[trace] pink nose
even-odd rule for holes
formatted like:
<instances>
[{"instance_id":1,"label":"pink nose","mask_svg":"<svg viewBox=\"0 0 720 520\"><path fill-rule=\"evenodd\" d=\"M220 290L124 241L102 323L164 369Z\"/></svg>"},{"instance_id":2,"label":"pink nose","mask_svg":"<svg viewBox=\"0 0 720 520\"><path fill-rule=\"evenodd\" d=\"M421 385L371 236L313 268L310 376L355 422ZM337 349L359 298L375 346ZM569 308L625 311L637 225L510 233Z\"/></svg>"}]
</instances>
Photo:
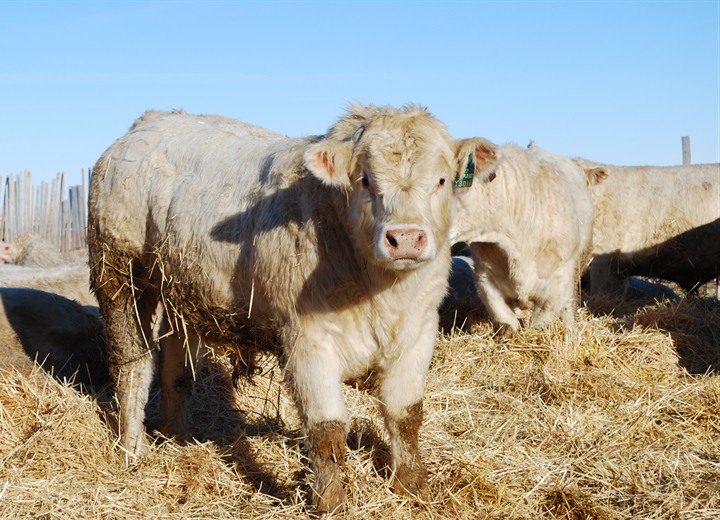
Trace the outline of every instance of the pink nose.
<instances>
[{"instance_id":1,"label":"pink nose","mask_svg":"<svg viewBox=\"0 0 720 520\"><path fill-rule=\"evenodd\" d=\"M394 260L405 259L416 260L421 257L427 246L427 237L425 231L421 229L396 229L394 230L388 230L385 235L385 245L390 256Z\"/></svg>"}]
</instances>

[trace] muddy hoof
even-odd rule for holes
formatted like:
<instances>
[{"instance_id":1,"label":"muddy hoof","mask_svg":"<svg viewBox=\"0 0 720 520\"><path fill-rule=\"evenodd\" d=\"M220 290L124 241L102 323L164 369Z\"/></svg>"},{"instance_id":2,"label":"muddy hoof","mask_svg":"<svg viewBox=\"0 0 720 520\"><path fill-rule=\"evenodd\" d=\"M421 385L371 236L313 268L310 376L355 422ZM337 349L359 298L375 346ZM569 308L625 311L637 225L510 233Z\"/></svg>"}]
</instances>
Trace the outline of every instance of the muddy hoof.
<instances>
[{"instance_id":1,"label":"muddy hoof","mask_svg":"<svg viewBox=\"0 0 720 520\"><path fill-rule=\"evenodd\" d=\"M315 491L313 498L313 504L315 509L318 514L322 514L336 512L342 509L346 499L346 494L343 486L341 482L337 480L333 480L320 491Z\"/></svg>"},{"instance_id":2,"label":"muddy hoof","mask_svg":"<svg viewBox=\"0 0 720 520\"><path fill-rule=\"evenodd\" d=\"M426 499L428 493L427 482L427 472L424 466L417 466L413 468L406 467L404 468L398 468L392 483L392 491L397 494L405 496L411 496L422 500Z\"/></svg>"}]
</instances>

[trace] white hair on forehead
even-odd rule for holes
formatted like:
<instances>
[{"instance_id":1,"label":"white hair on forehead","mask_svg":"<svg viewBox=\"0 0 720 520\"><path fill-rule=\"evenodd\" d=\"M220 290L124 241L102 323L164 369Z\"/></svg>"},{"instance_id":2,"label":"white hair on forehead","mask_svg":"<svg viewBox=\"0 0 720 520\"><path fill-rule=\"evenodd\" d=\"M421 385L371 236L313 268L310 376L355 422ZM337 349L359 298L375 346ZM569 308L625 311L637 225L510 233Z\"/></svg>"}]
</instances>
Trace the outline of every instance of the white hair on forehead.
<instances>
[{"instance_id":1,"label":"white hair on forehead","mask_svg":"<svg viewBox=\"0 0 720 520\"><path fill-rule=\"evenodd\" d=\"M346 105L346 114L340 117L336 123L328 130L327 137L340 140L359 140L365 130L372 122L381 118L387 120L387 116L396 116L398 124L418 116L434 120L434 116L423 106L412 103L406 104L399 108L388 105L379 106L372 104L366 105L358 102Z\"/></svg>"}]
</instances>

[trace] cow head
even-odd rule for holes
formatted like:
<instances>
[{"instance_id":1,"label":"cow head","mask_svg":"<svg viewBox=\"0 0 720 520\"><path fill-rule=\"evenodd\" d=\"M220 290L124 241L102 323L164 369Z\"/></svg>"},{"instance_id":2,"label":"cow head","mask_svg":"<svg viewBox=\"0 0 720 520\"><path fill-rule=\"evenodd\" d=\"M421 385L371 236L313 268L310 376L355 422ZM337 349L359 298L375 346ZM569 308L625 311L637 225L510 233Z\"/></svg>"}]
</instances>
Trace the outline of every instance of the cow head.
<instances>
[{"instance_id":1,"label":"cow head","mask_svg":"<svg viewBox=\"0 0 720 520\"><path fill-rule=\"evenodd\" d=\"M305 166L325 183L345 191L348 199L351 232L356 246L371 263L393 270L410 270L436 257L438 248L447 248L451 214L452 183L459 171L465 168L470 156L479 168L486 169L495 158L495 145L482 139L458 141L451 139L444 125L423 108L411 105L400 109L370 106L352 106L347 115L338 122L323 139L309 146L304 155Z\"/></svg>"}]
</instances>

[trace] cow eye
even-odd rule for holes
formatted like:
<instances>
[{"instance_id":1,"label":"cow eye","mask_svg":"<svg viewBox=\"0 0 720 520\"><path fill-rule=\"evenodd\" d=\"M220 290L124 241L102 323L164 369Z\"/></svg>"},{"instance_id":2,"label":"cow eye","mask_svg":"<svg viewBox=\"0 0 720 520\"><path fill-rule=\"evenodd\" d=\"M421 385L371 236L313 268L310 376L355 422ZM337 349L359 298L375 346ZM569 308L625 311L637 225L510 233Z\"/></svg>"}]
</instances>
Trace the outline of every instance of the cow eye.
<instances>
[{"instance_id":1,"label":"cow eye","mask_svg":"<svg viewBox=\"0 0 720 520\"><path fill-rule=\"evenodd\" d=\"M361 180L361 183L364 189L366 189L370 196L374 197L375 193L373 187L370 182L369 177L367 173L363 173Z\"/></svg>"},{"instance_id":2,"label":"cow eye","mask_svg":"<svg viewBox=\"0 0 720 520\"><path fill-rule=\"evenodd\" d=\"M445 178L441 178L438 183L441 187L442 186L445 184L446 180Z\"/></svg>"}]
</instances>

